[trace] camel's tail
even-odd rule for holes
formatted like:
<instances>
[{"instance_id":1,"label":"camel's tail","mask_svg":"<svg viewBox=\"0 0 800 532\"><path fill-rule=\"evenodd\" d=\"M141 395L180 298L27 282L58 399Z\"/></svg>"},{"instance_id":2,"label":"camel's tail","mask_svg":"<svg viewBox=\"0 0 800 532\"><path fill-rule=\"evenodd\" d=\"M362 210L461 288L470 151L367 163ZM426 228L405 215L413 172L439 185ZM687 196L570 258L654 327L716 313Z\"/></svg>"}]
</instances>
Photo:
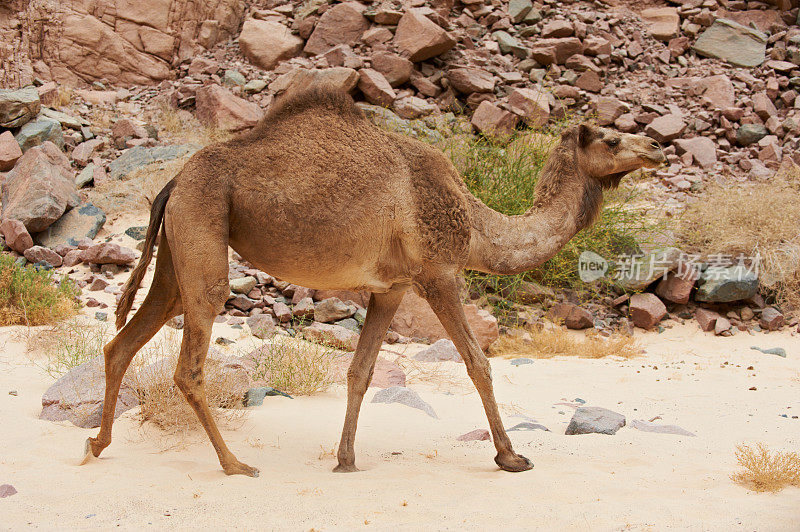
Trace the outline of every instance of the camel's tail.
<instances>
[{"instance_id":1,"label":"camel's tail","mask_svg":"<svg viewBox=\"0 0 800 532\"><path fill-rule=\"evenodd\" d=\"M175 185L174 180L170 180L154 199L151 209L149 225L146 234L143 252L138 264L134 269L124 288L115 312L117 330L121 329L125 324L133 304L134 299L153 256L153 251L160 228L163 223L166 204Z\"/></svg>"}]
</instances>

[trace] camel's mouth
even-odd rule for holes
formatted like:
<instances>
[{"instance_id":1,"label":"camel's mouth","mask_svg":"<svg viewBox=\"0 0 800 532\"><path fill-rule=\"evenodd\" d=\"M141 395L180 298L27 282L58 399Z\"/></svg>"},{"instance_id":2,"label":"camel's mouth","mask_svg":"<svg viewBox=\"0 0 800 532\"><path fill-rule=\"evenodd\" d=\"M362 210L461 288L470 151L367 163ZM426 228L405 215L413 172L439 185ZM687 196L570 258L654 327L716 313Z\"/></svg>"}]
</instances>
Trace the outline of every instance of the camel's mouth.
<instances>
[{"instance_id":1,"label":"camel's mouth","mask_svg":"<svg viewBox=\"0 0 800 532\"><path fill-rule=\"evenodd\" d=\"M651 169L656 168L660 166L666 162L666 158L661 149L657 150L649 151L640 155L643 163L644 167Z\"/></svg>"}]
</instances>

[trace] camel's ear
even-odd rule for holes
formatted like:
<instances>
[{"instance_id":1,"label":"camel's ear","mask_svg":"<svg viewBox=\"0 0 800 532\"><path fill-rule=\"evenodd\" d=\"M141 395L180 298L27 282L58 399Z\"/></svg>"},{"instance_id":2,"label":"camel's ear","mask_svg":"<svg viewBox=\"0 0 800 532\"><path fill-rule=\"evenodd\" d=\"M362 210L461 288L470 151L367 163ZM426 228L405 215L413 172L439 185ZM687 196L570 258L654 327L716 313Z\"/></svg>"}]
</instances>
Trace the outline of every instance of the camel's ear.
<instances>
[{"instance_id":1,"label":"camel's ear","mask_svg":"<svg viewBox=\"0 0 800 532\"><path fill-rule=\"evenodd\" d=\"M595 128L589 125L585 124L580 124L578 131L578 143L581 148L585 148L597 137L597 132Z\"/></svg>"}]
</instances>

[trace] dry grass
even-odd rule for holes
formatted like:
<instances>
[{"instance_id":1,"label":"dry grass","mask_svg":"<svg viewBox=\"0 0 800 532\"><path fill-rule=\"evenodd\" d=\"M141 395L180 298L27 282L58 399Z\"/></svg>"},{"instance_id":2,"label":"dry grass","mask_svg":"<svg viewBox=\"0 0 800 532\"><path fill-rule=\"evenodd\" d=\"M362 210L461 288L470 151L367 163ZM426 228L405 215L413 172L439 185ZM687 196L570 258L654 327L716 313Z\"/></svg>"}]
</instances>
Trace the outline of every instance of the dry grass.
<instances>
[{"instance_id":1,"label":"dry grass","mask_svg":"<svg viewBox=\"0 0 800 532\"><path fill-rule=\"evenodd\" d=\"M253 380L294 395L310 395L324 391L336 380L336 373L335 361L338 355L336 350L332 348L294 339L276 335L264 342L259 348L248 355L254 363Z\"/></svg>"},{"instance_id":2,"label":"dry grass","mask_svg":"<svg viewBox=\"0 0 800 532\"><path fill-rule=\"evenodd\" d=\"M30 355L36 354L44 357L43 362L32 360L35 364L39 366L49 375L54 378L58 378L73 368L103 354L102 347L112 338L112 333L109 327L104 324L96 325L77 320L69 320L46 328L34 331L27 337L27 350Z\"/></svg>"},{"instance_id":3,"label":"dry grass","mask_svg":"<svg viewBox=\"0 0 800 532\"><path fill-rule=\"evenodd\" d=\"M632 337L618 333L614 333L609 337L604 337L592 332L586 333L586 338L582 340L578 339L564 327L550 324L538 330L531 328L514 330L512 334L503 335L490 346L489 352L490 356L498 356L510 358L525 357L544 359L560 356L576 356L582 358L603 358L609 356L615 356L627 359L637 356L640 350L638 344Z\"/></svg>"},{"instance_id":4,"label":"dry grass","mask_svg":"<svg viewBox=\"0 0 800 532\"><path fill-rule=\"evenodd\" d=\"M158 107L152 117L152 121L158 125L160 138L168 139L172 143L185 143L206 146L211 144L228 140L234 135L230 132L220 129L206 126L199 122L193 114L186 111L177 110L164 103Z\"/></svg>"},{"instance_id":5,"label":"dry grass","mask_svg":"<svg viewBox=\"0 0 800 532\"><path fill-rule=\"evenodd\" d=\"M77 297L81 291L67 278L55 279L51 271L37 269L30 265L23 267L16 263L12 256L4 254L0 256L0 325L25 325L32 326L52 324L75 315L80 307Z\"/></svg>"},{"instance_id":6,"label":"dry grass","mask_svg":"<svg viewBox=\"0 0 800 532\"><path fill-rule=\"evenodd\" d=\"M74 89L71 87L63 86L59 86L56 95L51 104L51 107L57 109L61 109L70 105L72 101L74 94Z\"/></svg>"},{"instance_id":7,"label":"dry grass","mask_svg":"<svg viewBox=\"0 0 800 532\"><path fill-rule=\"evenodd\" d=\"M136 394L140 402L140 414L142 423L149 421L166 433L182 439L201 428L196 415L175 383L173 378L176 368L180 342L180 332L168 330L163 337L152 342L140 353L126 375L126 381ZM204 368L204 386L208 402L215 420L221 426L227 428L235 427L243 417L242 400L245 391L239 377L234 372L226 371L221 360L209 356L206 360Z\"/></svg>"},{"instance_id":8,"label":"dry grass","mask_svg":"<svg viewBox=\"0 0 800 532\"><path fill-rule=\"evenodd\" d=\"M785 452L777 451L772 454L764 444L759 443L754 447L744 444L737 446L736 453L737 463L745 469L731 476L733 481L743 485L752 490L762 492L776 492L788 486L800 487L800 455L795 452Z\"/></svg>"},{"instance_id":9,"label":"dry grass","mask_svg":"<svg viewBox=\"0 0 800 532\"><path fill-rule=\"evenodd\" d=\"M707 256L719 254L735 256L739 255L754 256L758 253L761 258L759 275L763 284L774 293L779 302L789 303L796 308L800 307L800 170L796 166L790 170L779 172L772 180L749 186L737 185L730 187L712 185L700 199L688 207L681 218L678 228L678 237L681 244L686 250Z\"/></svg>"}]
</instances>

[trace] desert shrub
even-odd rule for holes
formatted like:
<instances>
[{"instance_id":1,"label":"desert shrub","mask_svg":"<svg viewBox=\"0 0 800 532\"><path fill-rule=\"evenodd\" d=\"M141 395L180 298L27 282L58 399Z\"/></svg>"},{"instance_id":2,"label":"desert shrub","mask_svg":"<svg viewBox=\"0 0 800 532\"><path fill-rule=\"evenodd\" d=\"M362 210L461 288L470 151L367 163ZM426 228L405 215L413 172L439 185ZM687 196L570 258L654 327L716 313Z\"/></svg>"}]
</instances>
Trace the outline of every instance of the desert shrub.
<instances>
[{"instance_id":1,"label":"desert shrub","mask_svg":"<svg viewBox=\"0 0 800 532\"><path fill-rule=\"evenodd\" d=\"M335 362L338 355L336 350L327 346L320 345L276 335L264 342L259 348L248 355L252 359L254 366L252 373L253 380L294 395L309 395L326 390L337 379Z\"/></svg>"},{"instance_id":2,"label":"desert shrub","mask_svg":"<svg viewBox=\"0 0 800 532\"><path fill-rule=\"evenodd\" d=\"M784 452L778 451L773 453L763 444L759 443L754 447L744 444L737 446L736 453L737 463L745 469L732 475L732 480L753 490L763 492L776 492L788 486L800 487L800 455L795 452Z\"/></svg>"},{"instance_id":3,"label":"desert shrub","mask_svg":"<svg viewBox=\"0 0 800 532\"><path fill-rule=\"evenodd\" d=\"M791 303L795 308L800 307L800 171L795 166L791 170L779 172L772 180L751 185L738 184L727 186L716 184L710 185L699 199L688 206L679 220L677 234L680 243L687 251L701 254L704 258L711 255L748 256L760 255L759 275L763 285L781 302ZM766 209L765 198L770 200Z\"/></svg>"},{"instance_id":4,"label":"desert shrub","mask_svg":"<svg viewBox=\"0 0 800 532\"><path fill-rule=\"evenodd\" d=\"M68 320L34 332L29 337L27 343L28 352L43 356L43 362L37 358L34 362L53 378L58 378L73 368L103 354L102 348L111 339L112 333L106 324L90 325L82 321L74 320Z\"/></svg>"},{"instance_id":5,"label":"desert shrub","mask_svg":"<svg viewBox=\"0 0 800 532\"><path fill-rule=\"evenodd\" d=\"M51 271L38 268L32 265L20 266L11 255L2 254L0 258L0 325L27 325L31 326L51 324L75 315L80 306L77 298L80 291L73 282L66 277L56 278Z\"/></svg>"},{"instance_id":6,"label":"desert shrub","mask_svg":"<svg viewBox=\"0 0 800 532\"><path fill-rule=\"evenodd\" d=\"M594 332L589 332L582 340L569 333L565 327L552 325L538 329L534 328L516 329L510 334L501 335L490 347L489 352L490 356L514 357L527 357L543 359L559 356L576 356L582 358L601 358L609 356L616 356L624 358L631 358L637 356L640 350L636 341L630 336L619 333L613 333L608 337L604 337Z\"/></svg>"}]
</instances>

